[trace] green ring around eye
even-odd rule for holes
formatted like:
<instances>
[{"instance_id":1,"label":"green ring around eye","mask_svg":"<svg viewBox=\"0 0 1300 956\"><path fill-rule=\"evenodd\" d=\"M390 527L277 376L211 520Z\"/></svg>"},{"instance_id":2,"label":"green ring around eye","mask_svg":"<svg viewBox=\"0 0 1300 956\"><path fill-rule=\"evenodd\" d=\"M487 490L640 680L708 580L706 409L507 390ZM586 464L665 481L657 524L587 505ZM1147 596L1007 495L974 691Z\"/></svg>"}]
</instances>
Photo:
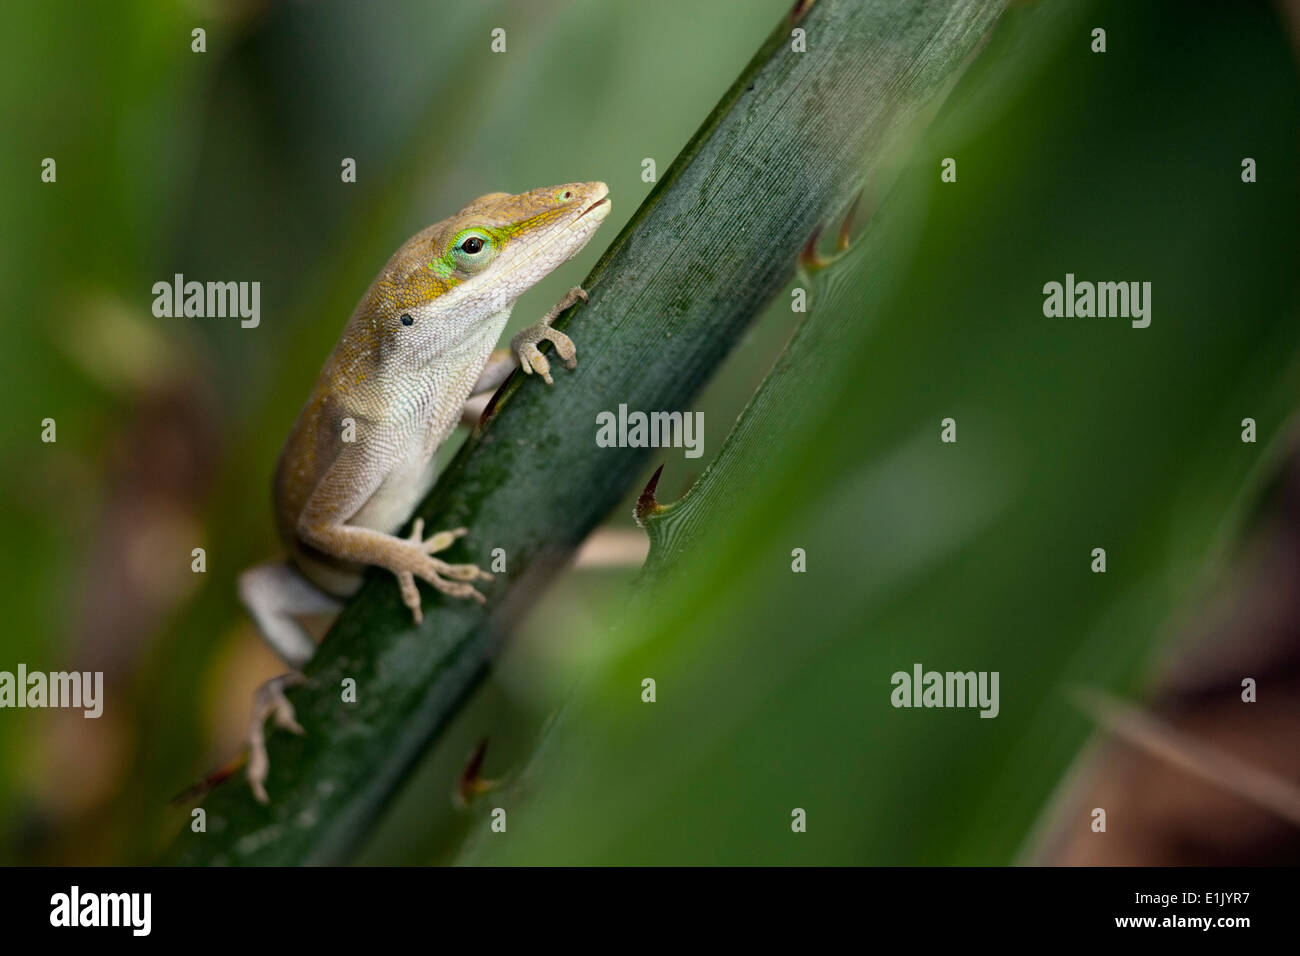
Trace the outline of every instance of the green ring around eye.
<instances>
[{"instance_id":1,"label":"green ring around eye","mask_svg":"<svg viewBox=\"0 0 1300 956\"><path fill-rule=\"evenodd\" d=\"M459 233L453 240L451 246L451 252L458 257L476 257L492 245L491 237L476 228Z\"/></svg>"}]
</instances>

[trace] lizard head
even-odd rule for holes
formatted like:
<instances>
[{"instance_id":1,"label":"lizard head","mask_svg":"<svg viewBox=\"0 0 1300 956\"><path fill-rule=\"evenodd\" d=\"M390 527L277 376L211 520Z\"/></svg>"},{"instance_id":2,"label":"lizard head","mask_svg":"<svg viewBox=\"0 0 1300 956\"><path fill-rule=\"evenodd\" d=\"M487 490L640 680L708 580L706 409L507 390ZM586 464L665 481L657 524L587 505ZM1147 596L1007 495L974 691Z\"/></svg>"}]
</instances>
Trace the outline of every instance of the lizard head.
<instances>
[{"instance_id":1,"label":"lizard head","mask_svg":"<svg viewBox=\"0 0 1300 956\"><path fill-rule=\"evenodd\" d=\"M584 247L611 210L607 186L601 181L539 188L519 194L493 193L479 197L453 216L414 235L394 255L367 294L353 320L367 325L383 364L405 368L420 367L457 345L475 338L486 320L512 308L519 296Z\"/></svg>"}]
</instances>

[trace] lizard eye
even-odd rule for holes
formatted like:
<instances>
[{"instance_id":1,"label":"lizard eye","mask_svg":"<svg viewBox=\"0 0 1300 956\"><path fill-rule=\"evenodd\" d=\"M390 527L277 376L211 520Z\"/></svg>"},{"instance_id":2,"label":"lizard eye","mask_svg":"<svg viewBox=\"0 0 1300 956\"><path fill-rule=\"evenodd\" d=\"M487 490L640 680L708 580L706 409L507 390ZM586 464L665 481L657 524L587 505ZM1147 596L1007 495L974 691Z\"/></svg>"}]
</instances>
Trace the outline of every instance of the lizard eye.
<instances>
[{"instance_id":1,"label":"lizard eye","mask_svg":"<svg viewBox=\"0 0 1300 956\"><path fill-rule=\"evenodd\" d=\"M481 228L475 227L461 232L454 237L449 247L445 260L452 269L471 274L480 272L487 268L498 252L498 245L490 233Z\"/></svg>"},{"instance_id":2,"label":"lizard eye","mask_svg":"<svg viewBox=\"0 0 1300 956\"><path fill-rule=\"evenodd\" d=\"M570 201L573 197L573 192L569 189L558 190L556 194L556 200L562 202Z\"/></svg>"},{"instance_id":3,"label":"lizard eye","mask_svg":"<svg viewBox=\"0 0 1300 956\"><path fill-rule=\"evenodd\" d=\"M412 316L408 313L406 314L402 314L400 318L401 321L404 326L409 326L413 325L414 320Z\"/></svg>"}]
</instances>

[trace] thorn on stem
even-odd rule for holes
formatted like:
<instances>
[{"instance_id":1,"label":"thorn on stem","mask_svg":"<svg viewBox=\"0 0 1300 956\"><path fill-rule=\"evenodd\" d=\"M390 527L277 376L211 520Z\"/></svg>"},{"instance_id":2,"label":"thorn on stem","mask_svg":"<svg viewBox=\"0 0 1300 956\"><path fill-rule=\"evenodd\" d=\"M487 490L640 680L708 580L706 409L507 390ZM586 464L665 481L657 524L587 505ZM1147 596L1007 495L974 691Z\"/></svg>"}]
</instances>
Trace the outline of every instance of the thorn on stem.
<instances>
[{"instance_id":1,"label":"thorn on stem","mask_svg":"<svg viewBox=\"0 0 1300 956\"><path fill-rule=\"evenodd\" d=\"M862 199L862 192L860 189L850 204L841 223L837 236L837 251L842 252L848 249L851 243L851 229Z\"/></svg>"},{"instance_id":2,"label":"thorn on stem","mask_svg":"<svg viewBox=\"0 0 1300 956\"><path fill-rule=\"evenodd\" d=\"M807 271L814 271L823 267L828 264L829 260L822 256L817 250L823 227L820 223L815 228L799 254L798 260L800 267Z\"/></svg>"},{"instance_id":3,"label":"thorn on stem","mask_svg":"<svg viewBox=\"0 0 1300 956\"><path fill-rule=\"evenodd\" d=\"M484 737L472 753L458 780L455 797L458 806L467 807L473 799L493 788L496 782L483 779L481 773L489 738Z\"/></svg>"},{"instance_id":4,"label":"thorn on stem","mask_svg":"<svg viewBox=\"0 0 1300 956\"><path fill-rule=\"evenodd\" d=\"M645 527L645 520L662 509L655 497L657 486L665 465L661 463L649 480L638 498L634 511L634 516L639 526Z\"/></svg>"}]
</instances>

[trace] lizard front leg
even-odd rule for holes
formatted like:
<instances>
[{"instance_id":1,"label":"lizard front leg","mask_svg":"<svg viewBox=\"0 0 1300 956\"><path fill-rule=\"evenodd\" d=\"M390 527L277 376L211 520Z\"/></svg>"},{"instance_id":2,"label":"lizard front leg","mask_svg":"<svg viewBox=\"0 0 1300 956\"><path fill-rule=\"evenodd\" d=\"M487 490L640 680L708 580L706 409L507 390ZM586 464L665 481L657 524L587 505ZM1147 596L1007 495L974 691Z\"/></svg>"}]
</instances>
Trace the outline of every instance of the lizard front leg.
<instances>
[{"instance_id":1,"label":"lizard front leg","mask_svg":"<svg viewBox=\"0 0 1300 956\"><path fill-rule=\"evenodd\" d=\"M572 340L562 332L551 328L551 323L564 311L579 301L587 301L587 293L580 287L573 287L561 300L536 323L514 336L511 343L512 351L517 354L522 370L527 374L538 373L548 385L553 384L548 360L537 347L540 342L548 339L554 344L556 352L570 370L576 366L576 348Z\"/></svg>"},{"instance_id":2,"label":"lizard front leg","mask_svg":"<svg viewBox=\"0 0 1300 956\"><path fill-rule=\"evenodd\" d=\"M367 467L367 461L352 457L361 453L349 450L339 457L316 487L298 520L297 534L305 543L341 561L383 567L397 576L403 599L418 624L422 619L422 611L415 579L423 580L438 590L449 595L485 603L484 597L470 582L492 580L492 575L471 564L450 564L431 555L448 547L467 531L463 528L440 532L426 539L422 538L424 522L417 520L411 536L403 538L370 528L346 523L370 497L382 482L382 474L359 483L358 476L379 470Z\"/></svg>"},{"instance_id":3,"label":"lizard front leg","mask_svg":"<svg viewBox=\"0 0 1300 956\"><path fill-rule=\"evenodd\" d=\"M548 384L553 384L549 371L549 362L536 346L542 341L549 339L555 345L557 352L569 368L576 367L576 347L567 335L550 327L551 322L577 301L586 301L587 293L579 287L574 287L538 322L517 334L512 340L511 348L500 348L493 350L463 407L460 419L462 425L473 427L479 422L492 394L503 384L516 367L520 367L527 375L537 370Z\"/></svg>"}]
</instances>

